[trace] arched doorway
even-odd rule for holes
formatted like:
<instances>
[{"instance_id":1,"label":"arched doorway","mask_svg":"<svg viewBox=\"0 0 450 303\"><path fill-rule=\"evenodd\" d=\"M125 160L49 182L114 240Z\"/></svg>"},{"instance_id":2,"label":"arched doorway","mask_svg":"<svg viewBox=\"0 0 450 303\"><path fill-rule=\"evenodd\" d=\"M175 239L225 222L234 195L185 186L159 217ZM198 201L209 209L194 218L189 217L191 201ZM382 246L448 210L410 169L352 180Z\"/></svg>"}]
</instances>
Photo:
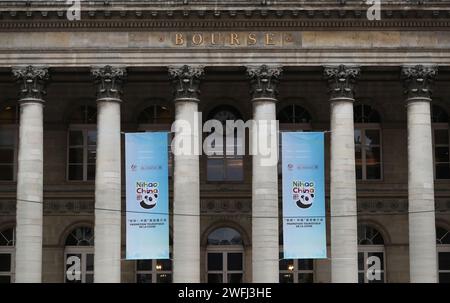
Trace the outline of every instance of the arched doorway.
<instances>
[{"instance_id":1,"label":"arched doorway","mask_svg":"<svg viewBox=\"0 0 450 303\"><path fill-rule=\"evenodd\" d=\"M214 230L208 235L207 242L207 263L206 261L207 279L208 283L243 283L244 267L244 249L241 234L235 229L227 227L223 227Z\"/></svg>"},{"instance_id":2,"label":"arched doorway","mask_svg":"<svg viewBox=\"0 0 450 303\"><path fill-rule=\"evenodd\" d=\"M385 243L382 234L375 228L365 224L358 225L358 279L359 283L384 283L386 278L385 273ZM372 269L374 265L377 269Z\"/></svg>"},{"instance_id":3,"label":"arched doorway","mask_svg":"<svg viewBox=\"0 0 450 303\"><path fill-rule=\"evenodd\" d=\"M64 281L67 283L94 283L94 230L90 227L82 226L73 229L67 237L65 243L65 251L64 256L65 264Z\"/></svg>"},{"instance_id":4,"label":"arched doorway","mask_svg":"<svg viewBox=\"0 0 450 303\"><path fill-rule=\"evenodd\" d=\"M437 226L436 229L438 261L438 273L439 283L450 283L450 230L442 227Z\"/></svg>"},{"instance_id":5,"label":"arched doorway","mask_svg":"<svg viewBox=\"0 0 450 303\"><path fill-rule=\"evenodd\" d=\"M14 278L15 272L14 268L15 258L14 260L15 254L15 228L8 228L0 231L0 283L10 283L14 282Z\"/></svg>"}]
</instances>

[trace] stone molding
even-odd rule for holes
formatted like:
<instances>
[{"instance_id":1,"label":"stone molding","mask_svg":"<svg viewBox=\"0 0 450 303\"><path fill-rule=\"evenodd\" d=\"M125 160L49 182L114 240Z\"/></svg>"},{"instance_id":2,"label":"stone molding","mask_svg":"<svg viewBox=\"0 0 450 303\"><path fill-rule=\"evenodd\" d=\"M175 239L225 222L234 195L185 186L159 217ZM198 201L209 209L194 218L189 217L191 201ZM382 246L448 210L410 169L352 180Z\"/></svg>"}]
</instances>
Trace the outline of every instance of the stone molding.
<instances>
[{"instance_id":1,"label":"stone molding","mask_svg":"<svg viewBox=\"0 0 450 303\"><path fill-rule=\"evenodd\" d=\"M201 213L206 213L210 214L219 213L226 213L235 214L233 213L251 214L251 199L201 199Z\"/></svg>"},{"instance_id":2,"label":"stone molding","mask_svg":"<svg viewBox=\"0 0 450 303\"><path fill-rule=\"evenodd\" d=\"M158 29L212 29L210 28L224 29L243 28L255 30L268 29L312 29L316 28L333 30L340 29L392 29L419 30L423 31L433 29L449 30L450 26L450 20L446 19L439 20L401 20L387 20L374 22L365 19L349 20L238 20L149 20L83 20L75 22L63 20L55 20L53 21L41 20L19 21L15 20L0 20L0 31L60 29L66 31L88 29L120 29L127 30L131 29L144 31Z\"/></svg>"},{"instance_id":3,"label":"stone molding","mask_svg":"<svg viewBox=\"0 0 450 303\"><path fill-rule=\"evenodd\" d=\"M374 214L387 215L392 214L407 215L408 209L408 199L399 198L397 199L358 199L358 214ZM201 214L233 214L237 215L242 214L247 215L251 215L251 199L201 199ZM44 214L47 215L94 215L94 201L89 199L83 200L77 200L69 199L67 200L46 200L44 203ZM0 200L0 216L7 216L15 214L16 204L16 200ZM450 198L438 198L435 202L435 208L437 213L449 213L450 209ZM329 198L326 202L328 214L329 216Z\"/></svg>"},{"instance_id":4,"label":"stone molding","mask_svg":"<svg viewBox=\"0 0 450 303\"><path fill-rule=\"evenodd\" d=\"M267 0L255 1L246 0L212 1L204 0L162 1L117 1L113 0L103 1L93 1L81 0L81 20L73 22L66 20L67 11L72 7L70 3L63 1L22 0L17 2L0 0L0 29L7 30L50 28L59 28L65 30L91 28L141 28L145 30L156 28L252 28L259 29L268 27L277 28L306 28L310 27L329 28L409 28L420 29L437 27L448 29L450 24L450 0L432 1L412 0L383 1L381 9L381 20L375 22L366 19L366 12L372 6L362 1L339 0L341 1L285 0L271 1Z\"/></svg>"}]
</instances>

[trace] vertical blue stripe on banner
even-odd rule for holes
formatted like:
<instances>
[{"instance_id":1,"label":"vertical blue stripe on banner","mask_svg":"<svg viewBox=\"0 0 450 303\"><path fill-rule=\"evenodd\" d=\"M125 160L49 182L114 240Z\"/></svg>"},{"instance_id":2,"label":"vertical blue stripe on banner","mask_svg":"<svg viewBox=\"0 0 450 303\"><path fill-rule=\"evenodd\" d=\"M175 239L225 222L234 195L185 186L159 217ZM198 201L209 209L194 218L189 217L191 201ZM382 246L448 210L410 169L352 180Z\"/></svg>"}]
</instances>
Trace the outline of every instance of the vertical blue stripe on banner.
<instances>
[{"instance_id":1,"label":"vertical blue stripe on banner","mask_svg":"<svg viewBox=\"0 0 450 303\"><path fill-rule=\"evenodd\" d=\"M285 259L321 259L327 257L326 242L325 192L324 171L324 132L282 132L282 159L283 199L282 203L283 215L283 247Z\"/></svg>"},{"instance_id":2,"label":"vertical blue stripe on banner","mask_svg":"<svg viewBox=\"0 0 450 303\"><path fill-rule=\"evenodd\" d=\"M126 154L126 259L132 260L141 259L169 259L169 218L168 161L168 132L147 132L145 133L129 133L125 134Z\"/></svg>"}]
</instances>

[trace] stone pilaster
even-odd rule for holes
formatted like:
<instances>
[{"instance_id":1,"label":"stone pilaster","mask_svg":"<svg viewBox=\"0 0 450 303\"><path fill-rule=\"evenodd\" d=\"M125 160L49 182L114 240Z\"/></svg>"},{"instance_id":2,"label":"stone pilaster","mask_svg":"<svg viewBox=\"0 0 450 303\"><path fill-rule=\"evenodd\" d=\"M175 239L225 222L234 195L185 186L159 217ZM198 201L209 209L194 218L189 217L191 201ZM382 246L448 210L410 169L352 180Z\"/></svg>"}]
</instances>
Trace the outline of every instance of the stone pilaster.
<instances>
[{"instance_id":1,"label":"stone pilaster","mask_svg":"<svg viewBox=\"0 0 450 303\"><path fill-rule=\"evenodd\" d=\"M19 283L27 282L39 284L42 280L42 252L43 210L43 108L46 82L49 78L48 68L43 67L29 66L25 67L15 67L12 71L15 78L20 86L20 98L19 102L20 108L19 145L17 181L16 240L15 271L15 281Z\"/></svg>"},{"instance_id":2,"label":"stone pilaster","mask_svg":"<svg viewBox=\"0 0 450 303\"><path fill-rule=\"evenodd\" d=\"M279 247L278 214L279 210L278 195L278 177L277 160L269 164L264 164L263 157L260 153L256 152L253 156L252 187L252 270L253 282L258 283L279 283ZM278 66L271 66L263 65L246 67L251 86L251 92L253 108L253 118L255 122L255 126L252 130L252 137L257 140L264 138L269 142L278 142L278 131L270 128L276 120L277 86L282 72L282 68ZM278 147L274 150L278 153Z\"/></svg>"},{"instance_id":3,"label":"stone pilaster","mask_svg":"<svg viewBox=\"0 0 450 303\"><path fill-rule=\"evenodd\" d=\"M340 65L325 67L324 74L329 86L331 113L331 164L330 197L331 233L331 249L332 283L358 283L357 242L357 211L356 188L355 161L354 132L353 110L354 96L354 86L360 72L358 67Z\"/></svg>"},{"instance_id":4,"label":"stone pilaster","mask_svg":"<svg viewBox=\"0 0 450 303\"><path fill-rule=\"evenodd\" d=\"M95 232L94 279L95 283L119 283L121 279L121 157L121 101L122 85L126 77L126 69L122 67L102 66L100 67L93 67L91 71L94 81L97 86L97 106L98 110L97 127L97 149L95 191Z\"/></svg>"},{"instance_id":5,"label":"stone pilaster","mask_svg":"<svg viewBox=\"0 0 450 303\"><path fill-rule=\"evenodd\" d=\"M201 66L185 66L169 67L169 78L173 81L175 112L175 142L183 142L183 146L190 145L190 149L182 151L179 144L173 144L174 162L174 197L173 206L175 215L173 219L173 282L178 283L200 283L200 189L199 156L194 147L199 142L200 128L197 114L198 110L200 81L204 72Z\"/></svg>"},{"instance_id":6,"label":"stone pilaster","mask_svg":"<svg viewBox=\"0 0 450 303\"><path fill-rule=\"evenodd\" d=\"M416 66L403 66L402 71L402 77L404 81L405 89L407 112L408 142L408 192L409 226L410 274L410 281L414 283L437 283L437 266L436 243L434 186L431 114L431 89L437 70L437 66L428 66L418 65Z\"/></svg>"}]
</instances>

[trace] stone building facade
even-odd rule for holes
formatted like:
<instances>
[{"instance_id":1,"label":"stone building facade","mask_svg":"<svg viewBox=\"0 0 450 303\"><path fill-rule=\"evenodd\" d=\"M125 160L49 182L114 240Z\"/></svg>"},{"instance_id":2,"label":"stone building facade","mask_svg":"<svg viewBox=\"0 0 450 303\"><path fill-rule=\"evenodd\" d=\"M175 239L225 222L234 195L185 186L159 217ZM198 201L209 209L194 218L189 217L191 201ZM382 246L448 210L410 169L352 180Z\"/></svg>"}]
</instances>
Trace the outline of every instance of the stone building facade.
<instances>
[{"instance_id":1,"label":"stone building facade","mask_svg":"<svg viewBox=\"0 0 450 303\"><path fill-rule=\"evenodd\" d=\"M450 129L450 1L392 1L381 5L381 20L367 19L368 6L358 1L207 1L81 1L80 21L75 11L63 1L0 1L0 282L70 282L71 256L80 257L82 282L122 282L367 282L367 258L378 255L382 262L380 282L450 282ZM276 166L267 171L252 163L252 156L211 158L204 155L189 159L170 157L170 192L172 261L125 261L125 229L124 132L169 130L175 119L192 115L198 109L204 120L249 120L264 116L277 117L281 130L326 131L326 179L328 260L283 260L281 253L281 185L281 174ZM253 79L273 81L276 95L263 88L262 95L255 96ZM264 186L279 190L278 199L260 193ZM194 216L180 217L186 206L193 208ZM257 213L267 214L272 220L258 221ZM183 78L189 83L180 87Z\"/></svg>"}]
</instances>

